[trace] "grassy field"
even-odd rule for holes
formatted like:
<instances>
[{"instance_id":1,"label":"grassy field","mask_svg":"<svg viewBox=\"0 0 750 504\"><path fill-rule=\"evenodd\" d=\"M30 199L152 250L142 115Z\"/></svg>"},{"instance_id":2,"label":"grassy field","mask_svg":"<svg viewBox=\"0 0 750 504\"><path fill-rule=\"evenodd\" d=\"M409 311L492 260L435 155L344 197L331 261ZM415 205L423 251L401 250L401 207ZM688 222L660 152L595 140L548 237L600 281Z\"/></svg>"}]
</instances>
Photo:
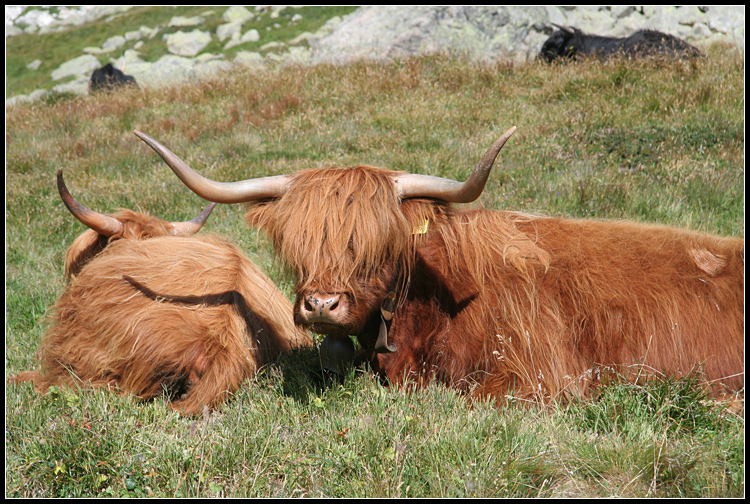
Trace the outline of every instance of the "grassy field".
<instances>
[{"instance_id":1,"label":"grassy field","mask_svg":"<svg viewBox=\"0 0 750 504\"><path fill-rule=\"evenodd\" d=\"M45 313L63 290L62 265L65 249L84 228L63 208L55 187L55 170L63 168L70 191L87 206L106 213L121 207L141 209L170 221L192 218L205 203L183 186L160 159L131 133L135 128L154 136L209 178L227 180L284 173L315 166L364 164L463 179L495 138L513 124L519 129L503 150L480 201L486 207L577 217L647 221L744 238L744 54L725 46L713 46L701 61L586 62L565 66L496 64L483 67L449 56L420 57L386 64L366 63L241 72L192 85L156 90L128 90L109 96L51 99L37 104L6 109L6 376L35 367L35 351L46 327ZM206 419L180 418L160 400L144 403L104 391L60 389L41 397L27 385L6 387L6 497L108 496L265 497L595 497L744 497L744 416L705 399L691 378L635 385L613 383L589 401L545 406L516 404L500 409L467 400L437 384L418 391L383 388L367 372L353 371L340 383L322 376L314 349L289 355L245 385L230 402ZM217 233L236 242L290 294L290 280L278 270L265 240L244 225L241 205L218 206L202 233Z\"/></svg>"}]
</instances>

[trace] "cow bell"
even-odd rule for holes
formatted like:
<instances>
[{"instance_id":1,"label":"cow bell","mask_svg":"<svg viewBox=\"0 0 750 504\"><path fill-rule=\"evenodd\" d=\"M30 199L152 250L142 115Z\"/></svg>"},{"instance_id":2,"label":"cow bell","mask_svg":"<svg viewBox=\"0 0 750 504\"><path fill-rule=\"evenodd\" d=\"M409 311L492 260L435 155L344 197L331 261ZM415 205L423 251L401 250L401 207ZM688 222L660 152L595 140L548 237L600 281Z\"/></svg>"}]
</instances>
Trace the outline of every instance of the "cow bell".
<instances>
[{"instance_id":1,"label":"cow bell","mask_svg":"<svg viewBox=\"0 0 750 504\"><path fill-rule=\"evenodd\" d=\"M353 363L354 353L354 346L352 340L347 336L337 336L327 335L321 344L319 352L323 369L342 375L348 366Z\"/></svg>"},{"instance_id":2,"label":"cow bell","mask_svg":"<svg viewBox=\"0 0 750 504\"><path fill-rule=\"evenodd\" d=\"M397 345L388 342L388 334L395 310L395 304L396 294L392 290L385 298L381 306L381 322L377 339L375 345L375 351L378 353L392 353L397 351Z\"/></svg>"}]
</instances>

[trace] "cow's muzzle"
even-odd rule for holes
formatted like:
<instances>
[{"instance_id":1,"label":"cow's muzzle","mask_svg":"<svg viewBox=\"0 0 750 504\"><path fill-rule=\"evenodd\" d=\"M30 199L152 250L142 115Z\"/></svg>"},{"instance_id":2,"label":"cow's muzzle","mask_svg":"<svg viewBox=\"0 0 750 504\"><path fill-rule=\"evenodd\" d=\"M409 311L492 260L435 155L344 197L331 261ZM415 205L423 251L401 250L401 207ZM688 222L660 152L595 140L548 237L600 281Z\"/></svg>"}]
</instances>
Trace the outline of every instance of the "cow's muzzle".
<instances>
[{"instance_id":1,"label":"cow's muzzle","mask_svg":"<svg viewBox=\"0 0 750 504\"><path fill-rule=\"evenodd\" d=\"M346 336L349 328L350 303L346 295L338 293L330 293L308 292L298 298L297 322L320 334L333 334L337 336Z\"/></svg>"}]
</instances>

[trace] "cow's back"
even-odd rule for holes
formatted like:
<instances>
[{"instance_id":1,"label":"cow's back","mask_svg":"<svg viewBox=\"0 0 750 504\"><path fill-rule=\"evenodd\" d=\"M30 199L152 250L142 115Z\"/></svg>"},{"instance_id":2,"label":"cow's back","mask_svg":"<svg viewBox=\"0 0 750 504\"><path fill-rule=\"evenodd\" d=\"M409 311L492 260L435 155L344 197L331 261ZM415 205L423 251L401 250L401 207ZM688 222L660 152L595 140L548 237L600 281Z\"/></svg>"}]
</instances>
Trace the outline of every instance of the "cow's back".
<instances>
[{"instance_id":1,"label":"cow's back","mask_svg":"<svg viewBox=\"0 0 750 504\"><path fill-rule=\"evenodd\" d=\"M291 304L266 276L233 245L216 237L179 237L170 236L139 240L119 240L112 243L91 261L74 277L52 310L50 328L40 347L40 372L22 374L17 381L31 379L42 392L54 384L115 387L144 398L150 398L166 390L173 400L172 406L187 413L197 412L204 406L216 406L246 378L283 351L310 343L309 336L293 325Z\"/></svg>"},{"instance_id":2,"label":"cow's back","mask_svg":"<svg viewBox=\"0 0 750 504\"><path fill-rule=\"evenodd\" d=\"M621 372L660 372L679 376L700 369L707 380L736 391L744 384L744 241L669 228L629 222L557 219L510 212L474 210L455 212L447 221L430 226L430 238L419 251L406 302L396 310L390 338L400 349L392 354L374 356L375 368L395 380L412 373L426 373L454 386L498 397L511 393L523 396L556 397L567 390L585 392L607 366Z\"/></svg>"},{"instance_id":3,"label":"cow's back","mask_svg":"<svg viewBox=\"0 0 750 504\"><path fill-rule=\"evenodd\" d=\"M701 370L709 381L716 380L733 390L742 388L744 381L744 241L661 226L622 221L573 220L541 218L518 224L526 235L535 239L538 246L549 253L551 258L549 270L539 277L540 292L562 308L567 329L573 338L574 352L593 363L643 364L647 367L671 375L684 375L693 369Z\"/></svg>"}]
</instances>

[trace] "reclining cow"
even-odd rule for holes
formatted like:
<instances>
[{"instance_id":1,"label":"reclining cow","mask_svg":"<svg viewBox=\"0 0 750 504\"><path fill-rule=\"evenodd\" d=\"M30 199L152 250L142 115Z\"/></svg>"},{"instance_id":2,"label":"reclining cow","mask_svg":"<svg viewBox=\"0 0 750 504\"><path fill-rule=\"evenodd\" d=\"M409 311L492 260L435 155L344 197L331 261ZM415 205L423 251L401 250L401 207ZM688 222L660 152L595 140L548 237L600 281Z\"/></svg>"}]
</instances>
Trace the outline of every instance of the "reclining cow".
<instances>
[{"instance_id":1,"label":"reclining cow","mask_svg":"<svg viewBox=\"0 0 750 504\"><path fill-rule=\"evenodd\" d=\"M209 206L198 218L186 223L171 223L140 213L124 210L111 216L96 213L76 202L68 192L59 170L58 186L62 199L73 214L89 227L68 249L65 263L70 283L53 308L50 327L38 350L41 369L9 378L12 382L32 381L40 392L45 392L53 385L110 387L148 400L165 392L171 400L171 407L185 414L193 414L219 405L262 366L273 361L280 352L312 344L309 334L293 324L291 303L259 269L235 246L216 236L189 236L199 229L215 205Z\"/></svg>"},{"instance_id":2,"label":"reclining cow","mask_svg":"<svg viewBox=\"0 0 750 504\"><path fill-rule=\"evenodd\" d=\"M696 57L701 55L700 51L693 46L674 36L653 30L640 30L627 37L612 37L587 34L576 28L554 24L558 29L545 42L538 57L550 62L559 59L573 59L585 56L595 56L605 59L617 55L628 57L635 57L659 55L665 55L673 57Z\"/></svg>"},{"instance_id":3,"label":"reclining cow","mask_svg":"<svg viewBox=\"0 0 750 504\"><path fill-rule=\"evenodd\" d=\"M89 92L94 93L101 91L111 91L119 87L126 86L133 86L138 87L134 76L124 74L124 72L116 68L111 63L107 63L104 67L94 70L90 78L89 85Z\"/></svg>"}]
</instances>

